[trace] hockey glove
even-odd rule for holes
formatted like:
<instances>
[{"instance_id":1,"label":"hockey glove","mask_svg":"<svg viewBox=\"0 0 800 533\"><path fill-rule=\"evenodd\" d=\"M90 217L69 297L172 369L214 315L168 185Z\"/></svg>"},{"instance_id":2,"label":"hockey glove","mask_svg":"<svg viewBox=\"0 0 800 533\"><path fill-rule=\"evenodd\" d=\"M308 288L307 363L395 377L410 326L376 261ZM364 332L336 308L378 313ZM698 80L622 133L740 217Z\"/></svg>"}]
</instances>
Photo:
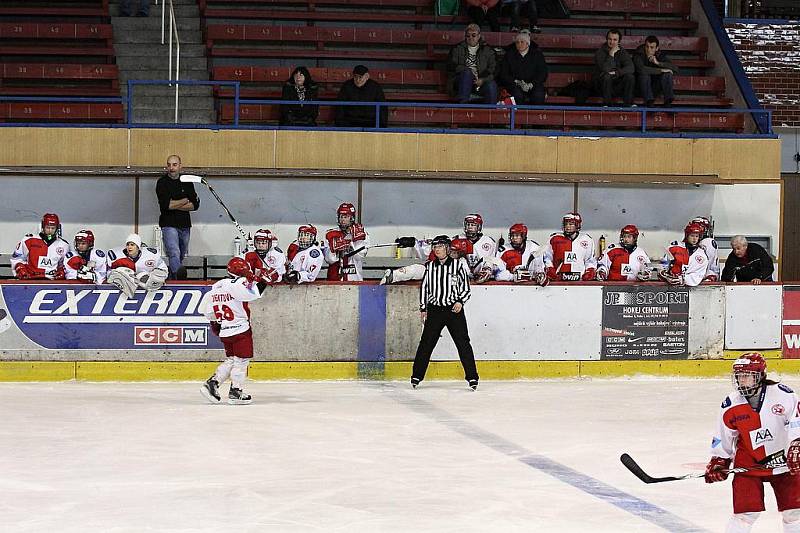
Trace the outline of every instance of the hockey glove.
<instances>
[{"instance_id":1,"label":"hockey glove","mask_svg":"<svg viewBox=\"0 0 800 533\"><path fill-rule=\"evenodd\" d=\"M257 278L256 281L264 282L270 284L274 283L279 280L280 276L276 270L272 268L267 267L266 269L260 270L256 273Z\"/></svg>"},{"instance_id":2,"label":"hockey glove","mask_svg":"<svg viewBox=\"0 0 800 533\"><path fill-rule=\"evenodd\" d=\"M641 282L650 281L650 272L647 270L642 270L637 273L636 277L638 281L643 281Z\"/></svg>"},{"instance_id":3,"label":"hockey glove","mask_svg":"<svg viewBox=\"0 0 800 533\"><path fill-rule=\"evenodd\" d=\"M607 271L603 269L599 269L596 273L596 279L599 281L606 281L608 276L608 275Z\"/></svg>"},{"instance_id":4,"label":"hockey glove","mask_svg":"<svg viewBox=\"0 0 800 533\"><path fill-rule=\"evenodd\" d=\"M703 282L714 282L718 281L718 279L716 275L710 274L706 276L705 276L703 280Z\"/></svg>"},{"instance_id":5,"label":"hockey glove","mask_svg":"<svg viewBox=\"0 0 800 533\"><path fill-rule=\"evenodd\" d=\"M287 283L294 284L299 284L300 282L300 273L294 270L290 270L292 271L287 272L285 276L285 280Z\"/></svg>"},{"instance_id":6,"label":"hockey glove","mask_svg":"<svg viewBox=\"0 0 800 533\"><path fill-rule=\"evenodd\" d=\"M546 268L546 276L550 281L554 281L557 280L557 273L555 268L551 266Z\"/></svg>"},{"instance_id":7,"label":"hockey glove","mask_svg":"<svg viewBox=\"0 0 800 533\"><path fill-rule=\"evenodd\" d=\"M362 224L353 224L351 228L352 240L355 241L361 241L366 239L366 233Z\"/></svg>"},{"instance_id":8,"label":"hockey glove","mask_svg":"<svg viewBox=\"0 0 800 533\"><path fill-rule=\"evenodd\" d=\"M671 285L683 285L683 275L674 275L666 269L659 271L658 275L661 280Z\"/></svg>"},{"instance_id":9,"label":"hockey glove","mask_svg":"<svg viewBox=\"0 0 800 533\"><path fill-rule=\"evenodd\" d=\"M78 270L76 275L77 279L86 280L93 283L96 283L96 274L92 269L85 265L83 265Z\"/></svg>"},{"instance_id":10,"label":"hockey glove","mask_svg":"<svg viewBox=\"0 0 800 533\"><path fill-rule=\"evenodd\" d=\"M484 267L479 270L476 275L475 279L475 283L481 284L487 282L491 277L492 273L492 269L489 267Z\"/></svg>"},{"instance_id":11,"label":"hockey glove","mask_svg":"<svg viewBox=\"0 0 800 533\"><path fill-rule=\"evenodd\" d=\"M726 480L729 474L728 470L730 466L731 462L730 458L715 457L711 458L706 468L704 479L706 483L712 483Z\"/></svg>"},{"instance_id":12,"label":"hockey glove","mask_svg":"<svg viewBox=\"0 0 800 533\"><path fill-rule=\"evenodd\" d=\"M596 269L592 268L587 268L584 272L581 278L582 281L595 281Z\"/></svg>"},{"instance_id":13,"label":"hockey glove","mask_svg":"<svg viewBox=\"0 0 800 533\"><path fill-rule=\"evenodd\" d=\"M790 474L795 475L800 474L800 439L794 439L789 445L786 452L786 461Z\"/></svg>"},{"instance_id":14,"label":"hockey glove","mask_svg":"<svg viewBox=\"0 0 800 533\"><path fill-rule=\"evenodd\" d=\"M540 272L535 275L536 277L536 282L539 286L543 287L547 286L550 282L550 278L544 273Z\"/></svg>"},{"instance_id":15,"label":"hockey glove","mask_svg":"<svg viewBox=\"0 0 800 533\"><path fill-rule=\"evenodd\" d=\"M214 321L210 322L210 327L213 333L217 336L219 336L221 329L221 324L218 322L212 322Z\"/></svg>"},{"instance_id":16,"label":"hockey glove","mask_svg":"<svg viewBox=\"0 0 800 533\"><path fill-rule=\"evenodd\" d=\"M408 248L416 246L417 241L415 237L400 237L394 240L396 244L397 244L399 248Z\"/></svg>"},{"instance_id":17,"label":"hockey glove","mask_svg":"<svg viewBox=\"0 0 800 533\"><path fill-rule=\"evenodd\" d=\"M30 279L33 274L28 264L21 263L16 266L15 272L17 279L23 280Z\"/></svg>"}]
</instances>

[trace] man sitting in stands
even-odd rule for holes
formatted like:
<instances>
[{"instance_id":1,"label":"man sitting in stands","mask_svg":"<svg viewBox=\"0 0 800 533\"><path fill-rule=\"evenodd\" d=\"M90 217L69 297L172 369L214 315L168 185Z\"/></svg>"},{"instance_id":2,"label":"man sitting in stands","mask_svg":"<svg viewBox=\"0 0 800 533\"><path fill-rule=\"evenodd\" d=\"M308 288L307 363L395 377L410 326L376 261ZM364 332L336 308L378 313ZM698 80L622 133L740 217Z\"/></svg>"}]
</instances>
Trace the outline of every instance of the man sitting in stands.
<instances>
[{"instance_id":1,"label":"man sitting in stands","mask_svg":"<svg viewBox=\"0 0 800 533\"><path fill-rule=\"evenodd\" d=\"M611 105L613 96L623 96L623 106L627 107L632 106L635 80L634 75L635 68L630 54L620 46L621 34L618 29L610 29L606 35L606 42L595 52L595 70L593 74L593 80L596 90L603 98L603 106Z\"/></svg>"},{"instance_id":2,"label":"man sitting in stands","mask_svg":"<svg viewBox=\"0 0 800 533\"><path fill-rule=\"evenodd\" d=\"M545 89L544 84L548 75L548 70L544 57L536 43L531 41L531 33L527 30L521 30L514 39L515 47L507 52L502 62L500 73L500 82L515 100L516 104L523 105L529 104L536 105L544 105L545 95Z\"/></svg>"},{"instance_id":3,"label":"man sitting in stands","mask_svg":"<svg viewBox=\"0 0 800 533\"><path fill-rule=\"evenodd\" d=\"M354 68L352 79L346 81L342 86L336 100L347 102L385 102L385 97L382 87L376 82L370 79L368 68L363 65L358 65ZM376 127L376 106L336 106L336 114L335 125L339 127L348 127L371 128ZM380 127L386 127L389 109L383 105L380 109Z\"/></svg>"},{"instance_id":4,"label":"man sitting in stands","mask_svg":"<svg viewBox=\"0 0 800 533\"><path fill-rule=\"evenodd\" d=\"M655 95L659 93L663 95L665 107L669 107L674 100L673 81L673 75L678 73L678 68L670 62L665 53L660 50L657 36L650 35L646 37L645 42L636 49L633 57L639 89L647 107L651 107L655 99Z\"/></svg>"},{"instance_id":5,"label":"man sitting in stands","mask_svg":"<svg viewBox=\"0 0 800 533\"><path fill-rule=\"evenodd\" d=\"M465 40L451 48L448 60L448 84L451 94L457 95L458 103L469 103L473 93L485 104L495 104L497 100L497 85L494 79L494 74L496 67L496 56L494 50L482 40L480 27L476 24L469 24L465 30Z\"/></svg>"}]
</instances>

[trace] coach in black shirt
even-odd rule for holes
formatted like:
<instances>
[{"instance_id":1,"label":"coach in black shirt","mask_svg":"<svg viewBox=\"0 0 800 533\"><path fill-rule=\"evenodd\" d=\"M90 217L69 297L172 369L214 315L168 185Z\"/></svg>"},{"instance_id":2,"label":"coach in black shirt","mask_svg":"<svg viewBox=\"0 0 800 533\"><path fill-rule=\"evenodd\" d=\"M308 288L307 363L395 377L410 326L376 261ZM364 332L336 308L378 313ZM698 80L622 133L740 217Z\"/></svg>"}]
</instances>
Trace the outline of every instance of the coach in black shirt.
<instances>
[{"instance_id":1,"label":"coach in black shirt","mask_svg":"<svg viewBox=\"0 0 800 533\"><path fill-rule=\"evenodd\" d=\"M725 266L721 275L722 282L748 282L754 284L759 284L763 281L771 281L774 270L773 261L765 249L756 243L748 243L747 239L740 234L731 239L732 252L725 261Z\"/></svg>"},{"instance_id":2,"label":"coach in black shirt","mask_svg":"<svg viewBox=\"0 0 800 533\"><path fill-rule=\"evenodd\" d=\"M457 349L470 388L476 391L479 378L476 367L473 350L470 343L466 320L463 310L464 303L470 298L469 269L465 259L450 256L451 239L444 235L439 235L431 241L435 258L426 263L420 291L420 309L424 327L416 354L412 372L411 383L414 388L423 380L433 351L444 327L448 329Z\"/></svg>"},{"instance_id":3,"label":"coach in black shirt","mask_svg":"<svg viewBox=\"0 0 800 533\"><path fill-rule=\"evenodd\" d=\"M182 168L180 156L170 154L165 167L166 173L160 177L156 184L156 192L160 209L159 226L161 227L164 246L168 258L170 279L185 278L185 270L181 264L188 251L191 227L190 212L198 209L200 202L192 183L179 181Z\"/></svg>"}]
</instances>

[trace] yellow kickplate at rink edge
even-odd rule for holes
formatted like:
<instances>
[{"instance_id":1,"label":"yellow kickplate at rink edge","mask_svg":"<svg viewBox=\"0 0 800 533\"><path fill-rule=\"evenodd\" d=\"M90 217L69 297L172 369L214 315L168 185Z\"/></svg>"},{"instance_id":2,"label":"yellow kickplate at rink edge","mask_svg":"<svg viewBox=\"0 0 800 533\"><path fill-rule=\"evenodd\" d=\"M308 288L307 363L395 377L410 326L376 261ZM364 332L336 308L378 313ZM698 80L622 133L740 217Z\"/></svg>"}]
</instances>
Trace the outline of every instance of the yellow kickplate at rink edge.
<instances>
[{"instance_id":1,"label":"yellow kickplate at rink edge","mask_svg":"<svg viewBox=\"0 0 800 533\"><path fill-rule=\"evenodd\" d=\"M75 379L75 369L76 363L71 361L64 362L56 361L2 361L0 364L0 382L50 381L65 381Z\"/></svg>"}]
</instances>

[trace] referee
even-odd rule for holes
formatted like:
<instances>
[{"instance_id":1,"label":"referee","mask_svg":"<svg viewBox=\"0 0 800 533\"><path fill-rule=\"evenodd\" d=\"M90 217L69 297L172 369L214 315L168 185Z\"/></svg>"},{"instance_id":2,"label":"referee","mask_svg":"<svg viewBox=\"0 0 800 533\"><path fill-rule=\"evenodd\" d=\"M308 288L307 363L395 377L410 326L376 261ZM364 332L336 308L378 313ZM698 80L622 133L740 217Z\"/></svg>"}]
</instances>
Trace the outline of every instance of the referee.
<instances>
[{"instance_id":1,"label":"referee","mask_svg":"<svg viewBox=\"0 0 800 533\"><path fill-rule=\"evenodd\" d=\"M425 271L420 290L420 310L424 327L413 365L411 384L414 389L423 380L433 351L438 341L443 328L447 328L456 346L470 388L476 391L479 378L476 367L473 350L470 343L463 305L470 298L469 269L466 260L450 253L451 240L445 234L434 238L431 242L435 258L425 263Z\"/></svg>"}]
</instances>

